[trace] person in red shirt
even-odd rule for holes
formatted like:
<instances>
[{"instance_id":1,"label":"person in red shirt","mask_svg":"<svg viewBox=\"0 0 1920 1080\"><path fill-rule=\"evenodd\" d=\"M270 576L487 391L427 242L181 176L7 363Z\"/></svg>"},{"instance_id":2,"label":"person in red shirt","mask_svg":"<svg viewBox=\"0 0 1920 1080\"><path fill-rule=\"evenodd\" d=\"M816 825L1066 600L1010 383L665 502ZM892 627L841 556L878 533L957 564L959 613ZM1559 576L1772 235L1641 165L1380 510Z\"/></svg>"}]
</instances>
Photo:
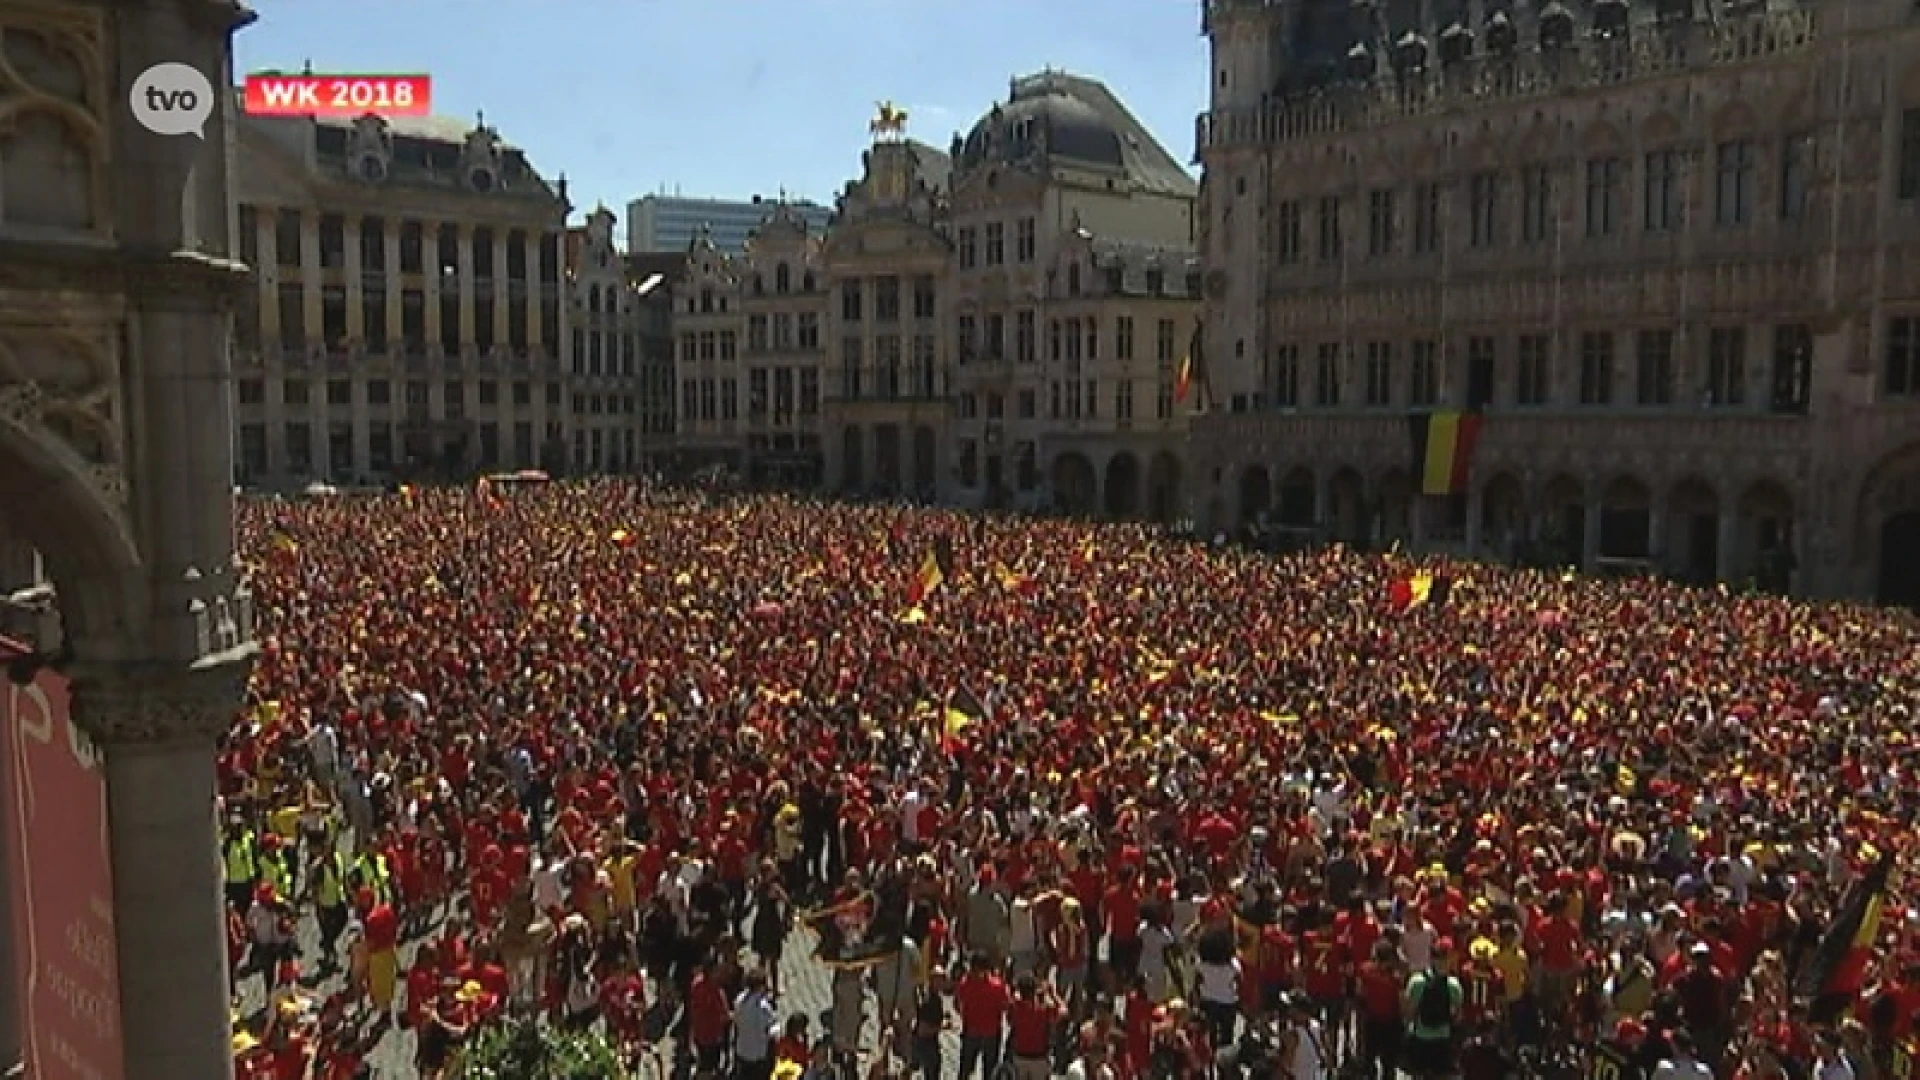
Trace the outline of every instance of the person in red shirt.
<instances>
[{"instance_id":1,"label":"person in red shirt","mask_svg":"<svg viewBox=\"0 0 1920 1080\"><path fill-rule=\"evenodd\" d=\"M1142 894L1138 882L1138 870L1131 864L1124 864L1118 870L1116 882L1106 890L1101 907L1106 917L1109 963L1115 986L1124 986L1138 968L1142 950L1140 932Z\"/></svg>"},{"instance_id":2,"label":"person in red shirt","mask_svg":"<svg viewBox=\"0 0 1920 1080\"><path fill-rule=\"evenodd\" d=\"M617 1042L624 1056L630 1057L645 1044L644 1022L647 1005L645 987L637 972L629 964L621 963L602 981L598 993L599 1006L609 1031Z\"/></svg>"},{"instance_id":3,"label":"person in red shirt","mask_svg":"<svg viewBox=\"0 0 1920 1080\"><path fill-rule=\"evenodd\" d=\"M1002 1037L1011 999L1007 984L985 954L974 954L968 971L955 985L954 996L961 1023L961 1038L958 1080L969 1080L977 1063L983 1080L992 1076L1002 1057Z\"/></svg>"},{"instance_id":4,"label":"person in red shirt","mask_svg":"<svg viewBox=\"0 0 1920 1080\"><path fill-rule=\"evenodd\" d=\"M1570 902L1565 894L1557 892L1549 896L1544 915L1533 934L1540 962L1539 992L1542 1015L1549 1018L1559 1016L1570 1002L1581 972L1583 935L1570 914Z\"/></svg>"},{"instance_id":5,"label":"person in red shirt","mask_svg":"<svg viewBox=\"0 0 1920 1080\"><path fill-rule=\"evenodd\" d=\"M687 1029L697 1069L711 1074L719 1069L731 1030L732 1011L726 990L709 960L695 974L689 990L687 1006Z\"/></svg>"},{"instance_id":6,"label":"person in red shirt","mask_svg":"<svg viewBox=\"0 0 1920 1080\"><path fill-rule=\"evenodd\" d=\"M409 1030L416 1030L426 1021L428 1009L439 995L443 976L432 950L422 949L417 952L405 978L405 1002L402 1014L403 1023Z\"/></svg>"},{"instance_id":7,"label":"person in red shirt","mask_svg":"<svg viewBox=\"0 0 1920 1080\"><path fill-rule=\"evenodd\" d=\"M1344 1030L1350 1013L1348 984L1353 965L1343 942L1330 925L1320 925L1302 934L1302 955L1304 988L1329 1035L1329 1053L1338 1057L1332 1034ZM1328 1069L1337 1069L1338 1061L1328 1061Z\"/></svg>"},{"instance_id":8,"label":"person in red shirt","mask_svg":"<svg viewBox=\"0 0 1920 1080\"><path fill-rule=\"evenodd\" d=\"M1360 1012L1360 1051L1367 1076L1391 1079L1397 1075L1400 1043L1404 1029L1401 1013L1402 991L1409 976L1392 942L1381 940L1374 944L1368 960L1359 968L1356 979Z\"/></svg>"},{"instance_id":9,"label":"person in red shirt","mask_svg":"<svg viewBox=\"0 0 1920 1080\"><path fill-rule=\"evenodd\" d=\"M1008 1017L1009 1053L1016 1080L1047 1080L1051 1075L1051 1059L1055 1026L1065 1018L1066 1012L1050 987L1043 987L1032 973L1023 973L1017 979Z\"/></svg>"}]
</instances>

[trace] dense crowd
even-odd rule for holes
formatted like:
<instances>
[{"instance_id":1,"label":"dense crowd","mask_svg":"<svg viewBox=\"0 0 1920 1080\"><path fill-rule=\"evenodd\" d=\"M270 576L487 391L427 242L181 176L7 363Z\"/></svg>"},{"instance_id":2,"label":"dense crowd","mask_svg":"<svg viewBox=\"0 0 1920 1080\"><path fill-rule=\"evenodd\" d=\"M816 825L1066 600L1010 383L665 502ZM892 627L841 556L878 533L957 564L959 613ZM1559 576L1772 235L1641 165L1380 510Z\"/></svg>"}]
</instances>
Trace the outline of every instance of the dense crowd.
<instances>
[{"instance_id":1,"label":"dense crowd","mask_svg":"<svg viewBox=\"0 0 1920 1080\"><path fill-rule=\"evenodd\" d=\"M405 1042L420 1076L444 1076L478 1032L518 1017L607 1032L629 1054L664 1053L694 1075L1074 1076L1506 1076L1575 1068L1597 1079L1906 1080L1920 999L1920 914L1901 905L1913 837L1920 626L1907 614L1327 549L1279 558L1174 540L1147 528L659 491L606 481L245 504L241 527L265 630L250 702L221 756L233 970L272 1002L235 1035L243 1076L356 1077L375 1048ZM795 1009L781 985L782 957L817 949L833 975L823 1011ZM346 989L314 1001L313 976L336 973ZM1861 947L1834 952L1836 918Z\"/></svg>"}]
</instances>

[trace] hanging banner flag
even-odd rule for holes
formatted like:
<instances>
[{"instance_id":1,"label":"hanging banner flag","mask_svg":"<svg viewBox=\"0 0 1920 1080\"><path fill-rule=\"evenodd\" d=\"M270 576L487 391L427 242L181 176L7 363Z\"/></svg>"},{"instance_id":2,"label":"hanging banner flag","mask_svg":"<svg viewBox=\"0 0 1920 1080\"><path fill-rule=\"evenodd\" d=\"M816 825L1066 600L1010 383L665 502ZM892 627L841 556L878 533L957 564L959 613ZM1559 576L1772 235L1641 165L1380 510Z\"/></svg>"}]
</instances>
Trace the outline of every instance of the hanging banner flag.
<instances>
[{"instance_id":1,"label":"hanging banner flag","mask_svg":"<svg viewBox=\"0 0 1920 1080\"><path fill-rule=\"evenodd\" d=\"M1484 418L1479 413L1435 412L1414 414L1409 419L1413 453L1413 470L1421 494L1430 496L1464 494L1468 488L1472 459Z\"/></svg>"}]
</instances>

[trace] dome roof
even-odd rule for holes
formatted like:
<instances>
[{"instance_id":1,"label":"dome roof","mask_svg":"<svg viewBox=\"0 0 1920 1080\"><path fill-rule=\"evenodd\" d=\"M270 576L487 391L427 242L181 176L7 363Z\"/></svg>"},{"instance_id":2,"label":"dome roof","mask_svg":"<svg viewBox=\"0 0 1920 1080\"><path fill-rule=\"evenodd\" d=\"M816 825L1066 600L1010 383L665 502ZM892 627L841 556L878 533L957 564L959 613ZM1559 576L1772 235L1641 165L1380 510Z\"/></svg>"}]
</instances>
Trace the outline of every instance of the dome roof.
<instances>
[{"instance_id":1,"label":"dome roof","mask_svg":"<svg viewBox=\"0 0 1920 1080\"><path fill-rule=\"evenodd\" d=\"M963 154L968 160L1020 158L1030 153L1121 169L1128 163L1123 134L1101 109L1074 93L1072 82L1048 73L1015 81L1009 102L995 106L975 124L963 142Z\"/></svg>"}]
</instances>

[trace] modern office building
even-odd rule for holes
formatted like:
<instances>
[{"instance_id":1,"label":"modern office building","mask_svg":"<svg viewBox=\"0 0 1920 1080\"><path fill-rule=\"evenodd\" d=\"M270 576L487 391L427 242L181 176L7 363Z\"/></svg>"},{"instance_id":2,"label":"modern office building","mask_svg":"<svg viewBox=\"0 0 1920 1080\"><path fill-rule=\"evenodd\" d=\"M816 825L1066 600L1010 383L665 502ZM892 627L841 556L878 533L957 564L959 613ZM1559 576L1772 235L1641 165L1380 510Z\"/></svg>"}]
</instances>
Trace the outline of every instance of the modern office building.
<instances>
[{"instance_id":1,"label":"modern office building","mask_svg":"<svg viewBox=\"0 0 1920 1080\"><path fill-rule=\"evenodd\" d=\"M485 123L366 116L353 121L242 117L237 132L238 257L253 269L252 301L237 313L237 474L243 484L282 488L314 483L361 484L411 477L458 477L477 469L568 468L572 441L566 348L571 311L562 274L566 197Z\"/></svg>"},{"instance_id":2,"label":"modern office building","mask_svg":"<svg viewBox=\"0 0 1920 1080\"><path fill-rule=\"evenodd\" d=\"M743 255L748 239L769 219L777 207L784 207L807 226L809 232L817 237L824 232L833 210L807 201L755 198L739 201L654 194L631 200L627 206L628 253L686 252L695 240L703 237L724 255Z\"/></svg>"},{"instance_id":3,"label":"modern office building","mask_svg":"<svg viewBox=\"0 0 1920 1080\"><path fill-rule=\"evenodd\" d=\"M1282 0L1207 0L1202 23L1212 42L1212 108L1197 121L1197 152L1203 163L1207 371L1217 409L1194 426L1195 509L1221 527L1263 517L1327 537L1598 567L1614 560L1704 582L1753 580L1810 594L1920 603L1920 63L1920 16L1911 0L1617 0L1543 5L1492 0L1306 6ZM1413 472L1408 413L1478 412L1480 437L1461 491L1434 496Z\"/></svg>"}]
</instances>

